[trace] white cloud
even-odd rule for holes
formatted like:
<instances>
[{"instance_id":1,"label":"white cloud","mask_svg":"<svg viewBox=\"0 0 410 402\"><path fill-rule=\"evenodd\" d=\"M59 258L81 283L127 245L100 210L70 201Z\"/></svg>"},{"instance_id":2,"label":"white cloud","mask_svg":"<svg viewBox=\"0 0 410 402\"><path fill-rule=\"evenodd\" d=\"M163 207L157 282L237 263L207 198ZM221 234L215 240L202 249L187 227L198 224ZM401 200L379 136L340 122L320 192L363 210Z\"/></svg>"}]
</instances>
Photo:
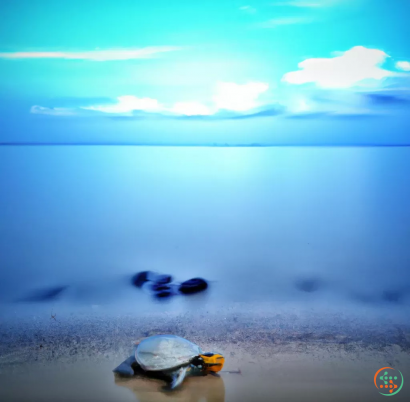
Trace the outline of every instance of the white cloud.
<instances>
[{"instance_id":1,"label":"white cloud","mask_svg":"<svg viewBox=\"0 0 410 402\"><path fill-rule=\"evenodd\" d=\"M202 104L203 103L195 102L180 102L175 104L173 108L169 111L176 113L177 115L194 116L202 116L211 115L214 113L207 106Z\"/></svg>"},{"instance_id":2,"label":"white cloud","mask_svg":"<svg viewBox=\"0 0 410 402\"><path fill-rule=\"evenodd\" d=\"M140 98L130 95L122 96L117 98L118 103L99 105L85 106L80 108L82 109L111 114L131 114L135 111L141 111L149 113L158 113L166 115L170 114L175 115L192 116L209 115L214 114L208 107L198 102L182 102L176 103L173 107L168 108L160 104L157 99L147 98Z\"/></svg>"},{"instance_id":3,"label":"white cloud","mask_svg":"<svg viewBox=\"0 0 410 402\"><path fill-rule=\"evenodd\" d=\"M287 73L283 76L282 81L298 85L308 83L315 83L317 86L325 88L348 88L356 85L367 79L378 80L395 75L395 73L379 67L385 60L389 56L383 51L376 49L369 49L361 46L357 46L332 58L313 58L305 60L298 65L300 70Z\"/></svg>"},{"instance_id":4,"label":"white cloud","mask_svg":"<svg viewBox=\"0 0 410 402\"><path fill-rule=\"evenodd\" d=\"M77 114L73 110L66 108L51 108L35 105L31 107L30 112L30 113L35 114L49 115L60 116L71 116Z\"/></svg>"},{"instance_id":5,"label":"white cloud","mask_svg":"<svg viewBox=\"0 0 410 402\"><path fill-rule=\"evenodd\" d=\"M218 84L216 88L216 92L213 98L213 103L209 106L197 101L176 102L172 107L165 106L159 103L158 100L150 98L141 98L131 95L121 96L110 104L97 104L89 106L75 106L71 108L53 108L37 106L33 106L30 111L32 114L38 114L58 116L69 115L81 115L85 116L89 115L102 114L133 116L136 111L143 112L142 115L150 116L210 116L219 115L220 110L234 112L233 116L245 112L256 112L260 113L260 107L263 106L258 100L259 96L269 88L269 84L258 82L251 82L242 85L234 83L224 82Z\"/></svg>"},{"instance_id":6,"label":"white cloud","mask_svg":"<svg viewBox=\"0 0 410 402\"><path fill-rule=\"evenodd\" d=\"M129 113L135 110L139 110L149 112L155 112L161 110L162 108L156 99L148 98L138 98L134 96L129 95L117 97L118 103L114 104L97 105L89 106L82 107L82 109L102 112L107 113L116 114Z\"/></svg>"},{"instance_id":7,"label":"white cloud","mask_svg":"<svg viewBox=\"0 0 410 402\"><path fill-rule=\"evenodd\" d=\"M246 13L253 14L255 14L257 12L256 8L252 7L253 6L245 5L247 6L242 6L238 9Z\"/></svg>"},{"instance_id":8,"label":"white cloud","mask_svg":"<svg viewBox=\"0 0 410 402\"><path fill-rule=\"evenodd\" d=\"M182 48L169 46L159 46L157 47L149 47L138 49L121 49L99 50L76 52L8 52L10 53L0 52L0 58L11 59L35 59L39 58L48 59L71 59L95 61L125 60L138 59L145 59L154 57L157 54L179 50Z\"/></svg>"},{"instance_id":9,"label":"white cloud","mask_svg":"<svg viewBox=\"0 0 410 402\"><path fill-rule=\"evenodd\" d=\"M274 28L280 26L292 25L297 24L307 24L313 22L314 20L313 18L303 17L284 17L282 18L278 18L269 20L259 24L259 27L264 28Z\"/></svg>"},{"instance_id":10,"label":"white cloud","mask_svg":"<svg viewBox=\"0 0 410 402\"><path fill-rule=\"evenodd\" d=\"M222 109L241 112L253 109L259 106L257 101L259 96L269 89L269 84L257 82L252 82L242 85L234 83L226 83L228 82L218 84L216 93L213 99L217 108Z\"/></svg>"},{"instance_id":11,"label":"white cloud","mask_svg":"<svg viewBox=\"0 0 410 402\"><path fill-rule=\"evenodd\" d=\"M410 62L406 61L400 61L396 63L396 68L397 68L404 71L410 71Z\"/></svg>"}]
</instances>

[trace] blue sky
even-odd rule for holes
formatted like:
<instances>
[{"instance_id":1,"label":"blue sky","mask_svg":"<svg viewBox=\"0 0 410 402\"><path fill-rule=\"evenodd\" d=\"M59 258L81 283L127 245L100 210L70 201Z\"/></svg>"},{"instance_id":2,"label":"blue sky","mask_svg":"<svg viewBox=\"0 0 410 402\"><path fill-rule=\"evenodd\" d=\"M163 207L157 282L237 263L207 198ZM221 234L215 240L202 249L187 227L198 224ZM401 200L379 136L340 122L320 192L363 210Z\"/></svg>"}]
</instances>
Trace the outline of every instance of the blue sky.
<instances>
[{"instance_id":1,"label":"blue sky","mask_svg":"<svg viewBox=\"0 0 410 402\"><path fill-rule=\"evenodd\" d=\"M101 141L189 143L201 142L256 143L342 143L355 141L365 143L409 143L410 67L409 27L410 3L406 0L360 0L208 1L137 1L133 0L89 1L2 0L0 4L0 121L2 129L0 138L3 142L34 141Z\"/></svg>"}]
</instances>

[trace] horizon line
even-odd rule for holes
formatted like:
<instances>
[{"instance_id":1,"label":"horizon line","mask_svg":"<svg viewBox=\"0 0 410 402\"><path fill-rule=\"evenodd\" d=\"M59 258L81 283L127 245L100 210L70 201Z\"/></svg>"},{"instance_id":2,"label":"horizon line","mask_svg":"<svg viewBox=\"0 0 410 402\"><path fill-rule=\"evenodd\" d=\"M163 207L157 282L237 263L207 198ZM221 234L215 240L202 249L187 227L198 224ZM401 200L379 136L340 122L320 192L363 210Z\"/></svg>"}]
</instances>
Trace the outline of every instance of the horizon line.
<instances>
[{"instance_id":1,"label":"horizon line","mask_svg":"<svg viewBox=\"0 0 410 402\"><path fill-rule=\"evenodd\" d=\"M341 144L333 143L270 143L266 144L254 143L241 143L237 144L221 143L150 143L128 142L83 142L79 141L77 142L0 142L0 146L125 146L158 147L182 147L233 148L257 148L280 147L410 147L410 143L339 143Z\"/></svg>"}]
</instances>

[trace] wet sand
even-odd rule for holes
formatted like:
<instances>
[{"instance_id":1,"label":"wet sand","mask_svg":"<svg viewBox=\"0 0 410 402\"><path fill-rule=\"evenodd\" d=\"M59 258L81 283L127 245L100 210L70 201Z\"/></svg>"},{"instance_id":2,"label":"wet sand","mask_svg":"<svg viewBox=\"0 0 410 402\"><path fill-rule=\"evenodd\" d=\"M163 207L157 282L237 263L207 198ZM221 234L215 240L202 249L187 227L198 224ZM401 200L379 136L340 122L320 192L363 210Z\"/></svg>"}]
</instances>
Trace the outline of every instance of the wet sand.
<instances>
[{"instance_id":1,"label":"wet sand","mask_svg":"<svg viewBox=\"0 0 410 402\"><path fill-rule=\"evenodd\" d=\"M382 367L388 366L401 370L405 382L410 376L410 328L404 324L388 326L363 319L344 320L343 316L333 317L300 315L294 314L229 312L221 310L219 314L151 314L136 316L107 317L102 314L92 316L60 317L59 321L48 318L12 320L1 323L0 370L0 400L8 402L39 401L102 401L191 401L225 402L252 401L372 401L382 398L373 382L374 374ZM207 376L187 379L181 388L173 392L164 391L160 380L137 377L126 379L113 375L112 370L130 354L133 342L141 337L161 333L173 333L187 338L201 345L204 350L219 351L226 356L225 370L240 370L241 374L221 373L220 377ZM405 384L400 393L393 397L398 401L409 400L410 390Z\"/></svg>"},{"instance_id":2,"label":"wet sand","mask_svg":"<svg viewBox=\"0 0 410 402\"><path fill-rule=\"evenodd\" d=\"M338 352L333 348L322 349L320 345L315 349L297 353L278 353L275 358L266 359L261 350L260 356L248 354L245 350L236 349L237 356L229 359L227 367L233 369L239 366L242 374L221 373L220 377L209 376L188 378L180 389L172 392L162 390L164 383L159 380L136 377L128 379L115 376L111 370L118 360L111 357L105 360L93 358L82 360L59 362L25 364L14 368L11 372L1 372L0 400L13 402L28 401L36 402L105 401L131 402L166 401L205 401L209 402L248 401L299 401L303 400L328 401L372 401L380 397L373 383L374 373L380 368L387 365L386 356L382 354L363 352L358 355ZM394 357L396 365L408 379L410 373L410 356L398 351ZM410 390L403 388L401 392L395 396L395 400L402 401L408 400Z\"/></svg>"}]
</instances>

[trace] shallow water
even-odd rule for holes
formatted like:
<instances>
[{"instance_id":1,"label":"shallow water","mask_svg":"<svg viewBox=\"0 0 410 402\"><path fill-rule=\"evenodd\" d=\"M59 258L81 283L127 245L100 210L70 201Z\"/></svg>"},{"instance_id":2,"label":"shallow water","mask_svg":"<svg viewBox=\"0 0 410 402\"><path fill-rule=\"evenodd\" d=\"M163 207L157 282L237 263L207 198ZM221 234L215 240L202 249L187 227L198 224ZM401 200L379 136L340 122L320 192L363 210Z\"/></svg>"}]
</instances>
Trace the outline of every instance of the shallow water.
<instances>
[{"instance_id":1,"label":"shallow water","mask_svg":"<svg viewBox=\"0 0 410 402\"><path fill-rule=\"evenodd\" d=\"M113 362L90 361L65 364L54 362L45 367L35 363L17 368L13 372L0 375L0 399L7 402L88 401L146 402L150 401L211 402L260 401L276 400L281 401L330 401L371 401L379 397L378 392L373 383L374 374L384 362L373 359L365 359L361 361L327 359L325 355L321 357L306 358L302 356L290 358L282 357L279 361L268 363L262 360L261 364L257 361L238 361L233 364L241 364L242 374L234 374L222 373L219 378L211 376L186 379L181 388L173 392L161 390L164 383L159 380L141 378L123 379L112 374ZM395 396L395 400L400 401L408 400L409 392L404 387L401 392ZM402 367L402 372L405 378L410 367Z\"/></svg>"},{"instance_id":2,"label":"shallow water","mask_svg":"<svg viewBox=\"0 0 410 402\"><path fill-rule=\"evenodd\" d=\"M0 294L3 302L20 297L33 289L51 286L70 285L61 298L67 303L90 306L115 304L130 305L133 297L146 308L154 304L140 296L128 285L127 278L135 272L148 269L172 274L179 282L199 275L212 281L214 292L198 301L198 306L210 300L229 302L244 301L334 302L343 308L346 303L367 304L377 309L384 304L396 310L410 304L409 247L410 231L410 148L298 147L247 148L137 147L28 147L0 147L0 188L1 198L0 221ZM297 281L313 281L319 285L312 293L299 286ZM175 301L171 308L190 309L194 299Z\"/></svg>"}]
</instances>

